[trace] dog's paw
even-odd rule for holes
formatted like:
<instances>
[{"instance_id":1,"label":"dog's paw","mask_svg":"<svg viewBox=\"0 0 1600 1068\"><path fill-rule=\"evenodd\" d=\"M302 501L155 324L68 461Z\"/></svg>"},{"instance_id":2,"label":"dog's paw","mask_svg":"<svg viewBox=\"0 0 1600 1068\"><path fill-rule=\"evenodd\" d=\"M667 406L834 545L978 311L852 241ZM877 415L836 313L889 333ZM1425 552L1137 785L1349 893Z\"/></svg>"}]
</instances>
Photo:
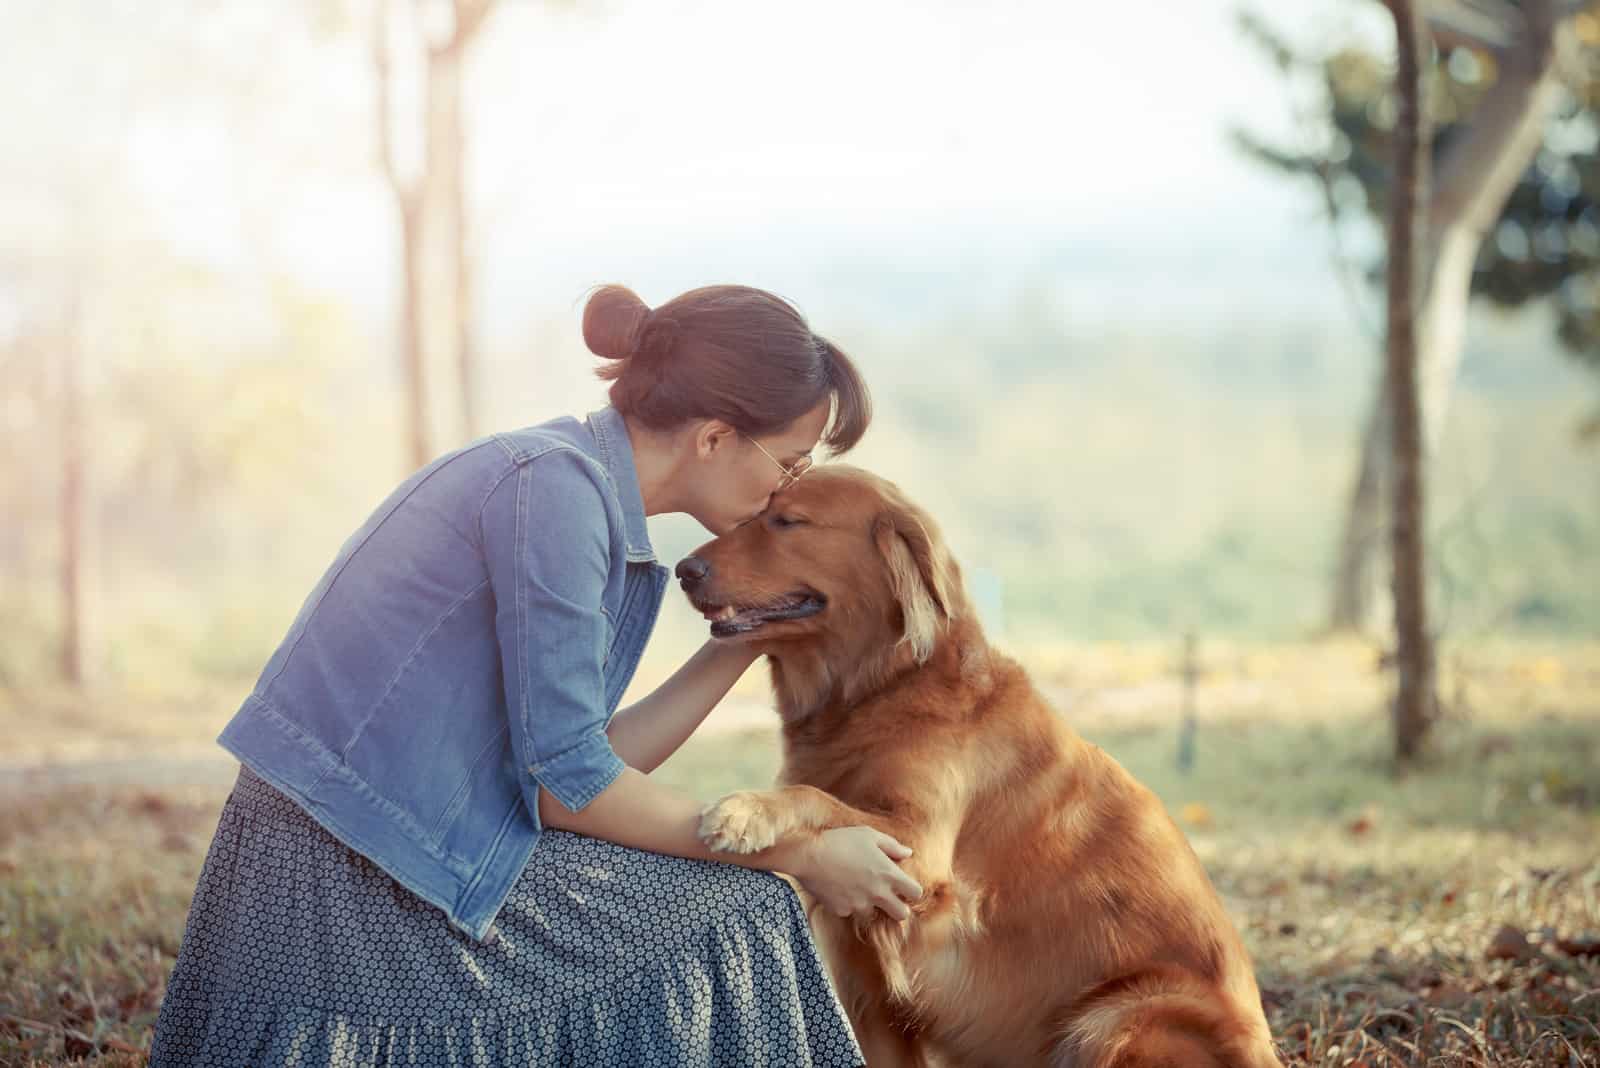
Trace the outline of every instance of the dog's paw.
<instances>
[{"instance_id":1,"label":"dog's paw","mask_svg":"<svg viewBox=\"0 0 1600 1068\"><path fill-rule=\"evenodd\" d=\"M778 828L763 797L755 792L738 792L727 796L704 809L701 815L699 837L708 847L720 852L743 854L758 852L775 845L778 835Z\"/></svg>"}]
</instances>

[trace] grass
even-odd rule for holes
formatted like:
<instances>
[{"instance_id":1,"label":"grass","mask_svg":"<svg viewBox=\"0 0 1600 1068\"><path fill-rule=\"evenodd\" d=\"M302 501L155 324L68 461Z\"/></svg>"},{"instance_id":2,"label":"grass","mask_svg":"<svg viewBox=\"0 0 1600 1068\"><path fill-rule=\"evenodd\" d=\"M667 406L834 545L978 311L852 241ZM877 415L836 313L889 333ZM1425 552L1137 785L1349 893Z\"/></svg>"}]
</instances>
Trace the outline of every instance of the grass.
<instances>
[{"instance_id":1,"label":"grass","mask_svg":"<svg viewBox=\"0 0 1600 1068\"><path fill-rule=\"evenodd\" d=\"M1452 703L1424 767L1394 776L1380 707L1384 683L1369 651L1355 645L1204 647L1195 766L1187 775L1174 767L1176 709L1183 694L1172 684L1173 650L1149 645L1030 649L1025 660L1073 722L1161 795L1187 832L1242 930L1255 959L1273 1031L1290 1065L1572 1065L1600 1063L1600 722L1600 645L1481 645L1447 655L1443 690ZM0 1064L141 1065L194 885L225 787L36 787L0 801ZM779 760L772 731L754 730L695 738L657 774L702 798L769 780ZM102 710L77 708L78 727L28 732L20 714L0 722L30 759L63 759L80 753L71 736L129 716L101 695ZM121 729L118 747L164 746L184 738L182 704L150 699L149 730ZM217 726L215 706L190 715L189 740L201 744Z\"/></svg>"}]
</instances>

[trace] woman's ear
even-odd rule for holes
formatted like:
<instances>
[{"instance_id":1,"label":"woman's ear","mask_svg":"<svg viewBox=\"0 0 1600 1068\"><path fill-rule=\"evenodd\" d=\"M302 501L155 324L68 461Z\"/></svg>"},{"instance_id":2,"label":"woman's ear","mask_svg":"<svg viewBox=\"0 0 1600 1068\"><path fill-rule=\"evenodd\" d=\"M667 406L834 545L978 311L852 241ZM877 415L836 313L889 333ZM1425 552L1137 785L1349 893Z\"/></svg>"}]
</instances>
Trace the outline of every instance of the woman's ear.
<instances>
[{"instance_id":1,"label":"woman's ear","mask_svg":"<svg viewBox=\"0 0 1600 1068\"><path fill-rule=\"evenodd\" d=\"M694 440L696 455L703 460L709 458L719 450L730 447L737 438L737 431L730 425L718 419L707 419L700 423L695 431Z\"/></svg>"}]
</instances>

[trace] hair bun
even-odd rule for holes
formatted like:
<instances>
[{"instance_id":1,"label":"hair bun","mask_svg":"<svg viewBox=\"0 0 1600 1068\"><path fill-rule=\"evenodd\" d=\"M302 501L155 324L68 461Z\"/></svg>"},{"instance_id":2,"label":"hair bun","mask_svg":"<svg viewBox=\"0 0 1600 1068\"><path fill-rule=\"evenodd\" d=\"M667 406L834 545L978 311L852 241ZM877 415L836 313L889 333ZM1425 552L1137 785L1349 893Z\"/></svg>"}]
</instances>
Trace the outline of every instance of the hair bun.
<instances>
[{"instance_id":1,"label":"hair bun","mask_svg":"<svg viewBox=\"0 0 1600 1068\"><path fill-rule=\"evenodd\" d=\"M598 356L615 360L625 359L635 352L646 320L650 314L650 308L627 287L619 285L605 285L593 292L585 306L582 323L583 337L588 348Z\"/></svg>"}]
</instances>

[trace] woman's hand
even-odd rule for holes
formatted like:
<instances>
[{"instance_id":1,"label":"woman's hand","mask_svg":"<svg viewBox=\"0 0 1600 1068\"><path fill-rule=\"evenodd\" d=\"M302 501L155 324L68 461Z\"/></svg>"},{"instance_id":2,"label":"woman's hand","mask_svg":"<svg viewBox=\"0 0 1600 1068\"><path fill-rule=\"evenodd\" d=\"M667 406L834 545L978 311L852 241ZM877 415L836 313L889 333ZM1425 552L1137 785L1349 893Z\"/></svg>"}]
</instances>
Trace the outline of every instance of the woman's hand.
<instances>
[{"instance_id":1,"label":"woman's hand","mask_svg":"<svg viewBox=\"0 0 1600 1068\"><path fill-rule=\"evenodd\" d=\"M799 853L789 873L834 916L866 920L878 909L897 921L908 918L911 912L906 902L920 899L923 888L896 863L909 857L913 851L890 836L866 825L828 829L813 837Z\"/></svg>"}]
</instances>

